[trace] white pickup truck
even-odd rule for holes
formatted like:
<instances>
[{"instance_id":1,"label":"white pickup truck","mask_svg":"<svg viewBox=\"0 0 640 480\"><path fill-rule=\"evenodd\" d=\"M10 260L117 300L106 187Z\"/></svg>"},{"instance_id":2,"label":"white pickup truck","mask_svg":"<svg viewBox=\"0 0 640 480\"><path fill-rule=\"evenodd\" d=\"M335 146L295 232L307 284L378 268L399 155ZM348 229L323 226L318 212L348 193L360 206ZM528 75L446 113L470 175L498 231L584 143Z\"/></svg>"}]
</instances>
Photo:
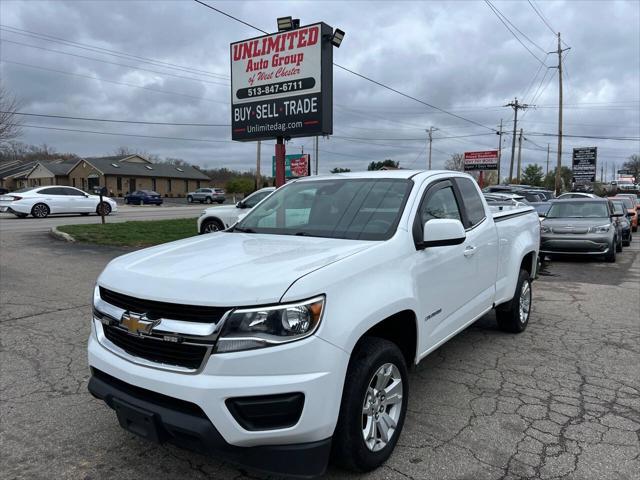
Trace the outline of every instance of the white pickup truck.
<instances>
[{"instance_id":1,"label":"white pickup truck","mask_svg":"<svg viewBox=\"0 0 640 480\"><path fill-rule=\"evenodd\" d=\"M494 308L500 329L521 333L528 324L539 244L539 219L534 209L525 206L492 214L474 180L466 174L448 171L398 171L312 177L287 184L258 204L247 216L229 229L137 251L112 260L99 277L94 291L92 326L87 355L91 369L90 392L114 409L122 427L152 441L168 442L240 463L257 471L303 477L322 475L331 454L337 463L356 471L368 471L381 465L393 451L404 424L409 392L407 369Z\"/></svg>"}]
</instances>

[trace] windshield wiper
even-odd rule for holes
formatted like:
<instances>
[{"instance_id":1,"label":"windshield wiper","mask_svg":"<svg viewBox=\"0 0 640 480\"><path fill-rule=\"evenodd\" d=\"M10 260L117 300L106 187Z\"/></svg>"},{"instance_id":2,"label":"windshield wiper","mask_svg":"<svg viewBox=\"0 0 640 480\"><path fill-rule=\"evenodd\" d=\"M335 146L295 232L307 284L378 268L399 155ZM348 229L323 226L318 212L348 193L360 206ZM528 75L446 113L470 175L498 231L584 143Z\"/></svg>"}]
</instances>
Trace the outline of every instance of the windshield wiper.
<instances>
[{"instance_id":1,"label":"windshield wiper","mask_svg":"<svg viewBox=\"0 0 640 480\"><path fill-rule=\"evenodd\" d=\"M255 230L254 230L250 228L244 228L236 226L234 228L233 226L233 231L237 231L243 233L256 233Z\"/></svg>"}]
</instances>

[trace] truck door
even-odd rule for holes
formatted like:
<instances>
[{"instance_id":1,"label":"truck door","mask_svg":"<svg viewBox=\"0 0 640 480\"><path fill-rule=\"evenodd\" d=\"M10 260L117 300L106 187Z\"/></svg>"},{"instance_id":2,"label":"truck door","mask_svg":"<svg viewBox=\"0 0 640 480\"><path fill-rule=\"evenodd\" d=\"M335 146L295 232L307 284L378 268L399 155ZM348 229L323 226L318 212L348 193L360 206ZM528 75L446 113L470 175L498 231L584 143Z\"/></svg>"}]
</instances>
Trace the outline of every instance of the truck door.
<instances>
[{"instance_id":1,"label":"truck door","mask_svg":"<svg viewBox=\"0 0 640 480\"><path fill-rule=\"evenodd\" d=\"M492 306L494 300L499 248L496 228L492 218L487 214L486 210L474 181L468 178L458 177L454 179L463 205L463 222L466 231L465 252L469 261L473 267L473 281L468 283L468 287L472 295L471 304L472 308L471 317L479 316Z\"/></svg>"},{"instance_id":2,"label":"truck door","mask_svg":"<svg viewBox=\"0 0 640 480\"><path fill-rule=\"evenodd\" d=\"M422 355L453 334L469 315L469 303L473 295L469 285L474 282L473 274L475 269L474 265L465 254L466 242L458 245L431 247L415 251L415 258L413 276L416 280L415 293L420 309L419 320L422 324L420 330L420 350ZM428 228L428 221L434 219L453 219L462 221L462 209L457 198L453 183L448 179L429 186L424 195L414 220L414 235L423 236L423 228Z\"/></svg>"}]
</instances>

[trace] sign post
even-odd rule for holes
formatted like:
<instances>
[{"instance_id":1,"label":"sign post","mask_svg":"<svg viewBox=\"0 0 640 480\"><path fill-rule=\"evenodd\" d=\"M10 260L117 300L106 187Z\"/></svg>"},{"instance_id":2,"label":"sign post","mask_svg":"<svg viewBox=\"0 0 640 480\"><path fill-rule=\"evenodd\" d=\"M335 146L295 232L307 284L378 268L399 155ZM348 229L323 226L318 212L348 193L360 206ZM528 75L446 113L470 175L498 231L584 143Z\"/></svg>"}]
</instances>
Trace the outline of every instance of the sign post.
<instances>
[{"instance_id":1,"label":"sign post","mask_svg":"<svg viewBox=\"0 0 640 480\"><path fill-rule=\"evenodd\" d=\"M331 26L321 22L301 27L294 27L271 34L236 42L230 45L231 67L231 95L232 141L250 141L276 139L276 187L285 183L285 141L291 138L333 134L332 118L333 48L336 34Z\"/></svg>"},{"instance_id":2,"label":"sign post","mask_svg":"<svg viewBox=\"0 0 640 480\"><path fill-rule=\"evenodd\" d=\"M574 148L572 158L572 179L573 183L595 182L596 180L597 147L587 147L583 148Z\"/></svg>"},{"instance_id":3,"label":"sign post","mask_svg":"<svg viewBox=\"0 0 640 480\"><path fill-rule=\"evenodd\" d=\"M484 170L498 170L499 152L498 150L491 150L489 151L465 152L464 155L464 171L479 171L479 177L478 182L481 189L484 187Z\"/></svg>"}]
</instances>

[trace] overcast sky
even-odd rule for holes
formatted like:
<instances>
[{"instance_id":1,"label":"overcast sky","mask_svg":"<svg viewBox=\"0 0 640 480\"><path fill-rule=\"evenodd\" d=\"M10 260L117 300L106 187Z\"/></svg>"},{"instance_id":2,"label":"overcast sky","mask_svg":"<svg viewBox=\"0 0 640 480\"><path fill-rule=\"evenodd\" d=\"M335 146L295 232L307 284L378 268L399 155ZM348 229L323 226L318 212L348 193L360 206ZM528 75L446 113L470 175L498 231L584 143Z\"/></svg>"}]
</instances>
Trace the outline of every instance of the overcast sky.
<instances>
[{"instance_id":1,"label":"overcast sky","mask_svg":"<svg viewBox=\"0 0 640 480\"><path fill-rule=\"evenodd\" d=\"M230 124L229 43L260 34L253 29L191 1L4 1L0 2L1 35L0 72L3 85L23 101L22 112L85 117L160 122ZM524 130L523 163L546 164L546 147L550 142L554 163L557 139L536 134L557 132L558 79L556 54L545 54L557 48L557 39L527 1L491 2L512 24L511 28L531 52L518 42L484 1L274 2L212 1L208 3L264 30L276 31L276 17L292 15L304 24L322 21L347 32L342 47L334 50L334 61L440 108L495 129L502 118L508 134L503 137L503 169L510 157L513 110L502 106L515 98L538 106L520 114ZM640 1L536 1L532 2L571 49L566 52L564 134L627 137L640 137ZM451 153L497 148L498 137L488 129L432 109L336 68L334 72L334 137L320 140L320 173L337 166L363 170L370 161L392 158L405 167L426 167L426 129L434 125L433 168L442 167ZM117 124L25 117L25 125L163 137L154 139L39 129L24 126L21 142L36 144L46 143L57 150L87 156L111 154L120 145L166 157L178 157L204 167L255 168L256 144L231 142L229 126L212 127ZM565 138L563 163L570 166L570 150L577 146L598 146L598 161L621 164L630 154L639 152L640 142ZM312 150L313 140L309 138L290 141L286 153ZM263 144L262 169L270 169L273 146ZM483 134L461 138L442 137Z\"/></svg>"}]
</instances>

